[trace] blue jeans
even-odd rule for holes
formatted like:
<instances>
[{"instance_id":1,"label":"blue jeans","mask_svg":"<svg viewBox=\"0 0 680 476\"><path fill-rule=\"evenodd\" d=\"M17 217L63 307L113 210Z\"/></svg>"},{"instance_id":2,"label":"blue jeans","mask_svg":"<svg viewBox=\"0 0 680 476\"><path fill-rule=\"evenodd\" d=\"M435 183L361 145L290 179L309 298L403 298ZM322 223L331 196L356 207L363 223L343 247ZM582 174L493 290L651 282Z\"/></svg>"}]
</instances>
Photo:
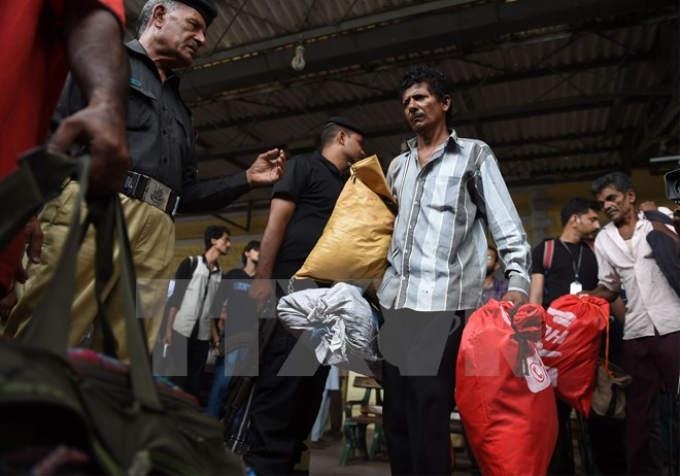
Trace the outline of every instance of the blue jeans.
<instances>
[{"instance_id":1,"label":"blue jeans","mask_svg":"<svg viewBox=\"0 0 680 476\"><path fill-rule=\"evenodd\" d=\"M222 404L238 361L240 361L245 357L247 350L246 348L234 350L226 356L217 359L215 363L214 372L214 378L208 403L206 409L206 413L217 418L221 417Z\"/></svg>"}]
</instances>

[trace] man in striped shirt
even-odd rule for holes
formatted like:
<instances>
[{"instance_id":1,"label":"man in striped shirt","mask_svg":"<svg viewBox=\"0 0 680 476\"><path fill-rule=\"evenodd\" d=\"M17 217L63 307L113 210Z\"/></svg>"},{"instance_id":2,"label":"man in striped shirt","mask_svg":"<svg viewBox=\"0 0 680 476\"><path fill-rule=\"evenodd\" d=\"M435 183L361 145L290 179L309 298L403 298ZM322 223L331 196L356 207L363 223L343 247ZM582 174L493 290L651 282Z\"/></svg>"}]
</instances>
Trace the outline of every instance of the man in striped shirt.
<instances>
[{"instance_id":1,"label":"man in striped shirt","mask_svg":"<svg viewBox=\"0 0 680 476\"><path fill-rule=\"evenodd\" d=\"M404 73L399 88L405 117L417 137L408 142L409 149L394 160L389 167L387 179L399 207L385 275L378 292L385 322L380 332L380 348L385 358L383 381L385 392L384 417L392 474L450 474L452 463L449 430L449 416L454 407L455 363L462 333L464 310L477 308L481 303L483 281L486 275L487 231L491 233L508 280L508 291L503 298L519 305L527 303L530 280L528 270L531 265L530 246L491 149L482 141L459 138L446 124L452 112L449 78L440 71L425 67L416 67Z\"/></svg>"}]
</instances>

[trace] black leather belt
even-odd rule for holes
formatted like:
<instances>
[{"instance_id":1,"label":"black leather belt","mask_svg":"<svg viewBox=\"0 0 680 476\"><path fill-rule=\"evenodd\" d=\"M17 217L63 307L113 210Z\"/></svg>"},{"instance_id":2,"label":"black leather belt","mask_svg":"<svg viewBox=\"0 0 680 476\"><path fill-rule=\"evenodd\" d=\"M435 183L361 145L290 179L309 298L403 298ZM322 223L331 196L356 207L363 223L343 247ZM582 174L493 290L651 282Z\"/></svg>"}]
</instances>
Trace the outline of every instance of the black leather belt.
<instances>
[{"instance_id":1,"label":"black leather belt","mask_svg":"<svg viewBox=\"0 0 680 476\"><path fill-rule=\"evenodd\" d=\"M134 172L128 170L126 179L120 192L132 198L143 201L165 212L174 217L176 213L180 198L173 190L156 180L148 176Z\"/></svg>"}]
</instances>

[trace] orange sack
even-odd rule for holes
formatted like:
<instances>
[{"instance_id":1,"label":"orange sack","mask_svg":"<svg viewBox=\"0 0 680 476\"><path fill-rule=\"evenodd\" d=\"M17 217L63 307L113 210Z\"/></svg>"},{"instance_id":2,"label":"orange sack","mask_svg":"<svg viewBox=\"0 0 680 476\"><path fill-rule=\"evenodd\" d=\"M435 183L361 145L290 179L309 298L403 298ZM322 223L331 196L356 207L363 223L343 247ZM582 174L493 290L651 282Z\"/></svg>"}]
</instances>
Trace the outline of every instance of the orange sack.
<instances>
[{"instance_id":1,"label":"orange sack","mask_svg":"<svg viewBox=\"0 0 680 476\"><path fill-rule=\"evenodd\" d=\"M545 475L556 441L558 428L555 399L548 374L537 352L535 342L540 340L544 332L545 312L542 307L534 304L523 305L515 312L511 303L492 300L472 315L464 330L456 370L456 400L468 441L484 475Z\"/></svg>"},{"instance_id":2,"label":"orange sack","mask_svg":"<svg viewBox=\"0 0 680 476\"><path fill-rule=\"evenodd\" d=\"M556 395L563 401L588 418L594 393L596 371L602 333L609 319L609 304L606 300L589 296L564 295L551 303L546 315L546 332L538 347L541 358L548 370Z\"/></svg>"}]
</instances>

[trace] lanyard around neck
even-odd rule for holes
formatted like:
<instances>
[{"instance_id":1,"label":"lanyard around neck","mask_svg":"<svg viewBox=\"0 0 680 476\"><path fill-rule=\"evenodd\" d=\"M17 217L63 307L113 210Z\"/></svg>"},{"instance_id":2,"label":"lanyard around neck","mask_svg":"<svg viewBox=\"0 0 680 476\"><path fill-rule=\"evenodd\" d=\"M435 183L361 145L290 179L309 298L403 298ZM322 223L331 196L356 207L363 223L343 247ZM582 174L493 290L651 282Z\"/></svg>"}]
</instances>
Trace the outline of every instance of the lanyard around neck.
<instances>
[{"instance_id":1,"label":"lanyard around neck","mask_svg":"<svg viewBox=\"0 0 680 476\"><path fill-rule=\"evenodd\" d=\"M579 243L579 249L578 260L576 261L571 251L567 245L560 239L560 242L564 247L569 254L572 259L572 264L576 281L578 282L580 266L581 266L582 253L583 249L582 243Z\"/></svg>"}]
</instances>

